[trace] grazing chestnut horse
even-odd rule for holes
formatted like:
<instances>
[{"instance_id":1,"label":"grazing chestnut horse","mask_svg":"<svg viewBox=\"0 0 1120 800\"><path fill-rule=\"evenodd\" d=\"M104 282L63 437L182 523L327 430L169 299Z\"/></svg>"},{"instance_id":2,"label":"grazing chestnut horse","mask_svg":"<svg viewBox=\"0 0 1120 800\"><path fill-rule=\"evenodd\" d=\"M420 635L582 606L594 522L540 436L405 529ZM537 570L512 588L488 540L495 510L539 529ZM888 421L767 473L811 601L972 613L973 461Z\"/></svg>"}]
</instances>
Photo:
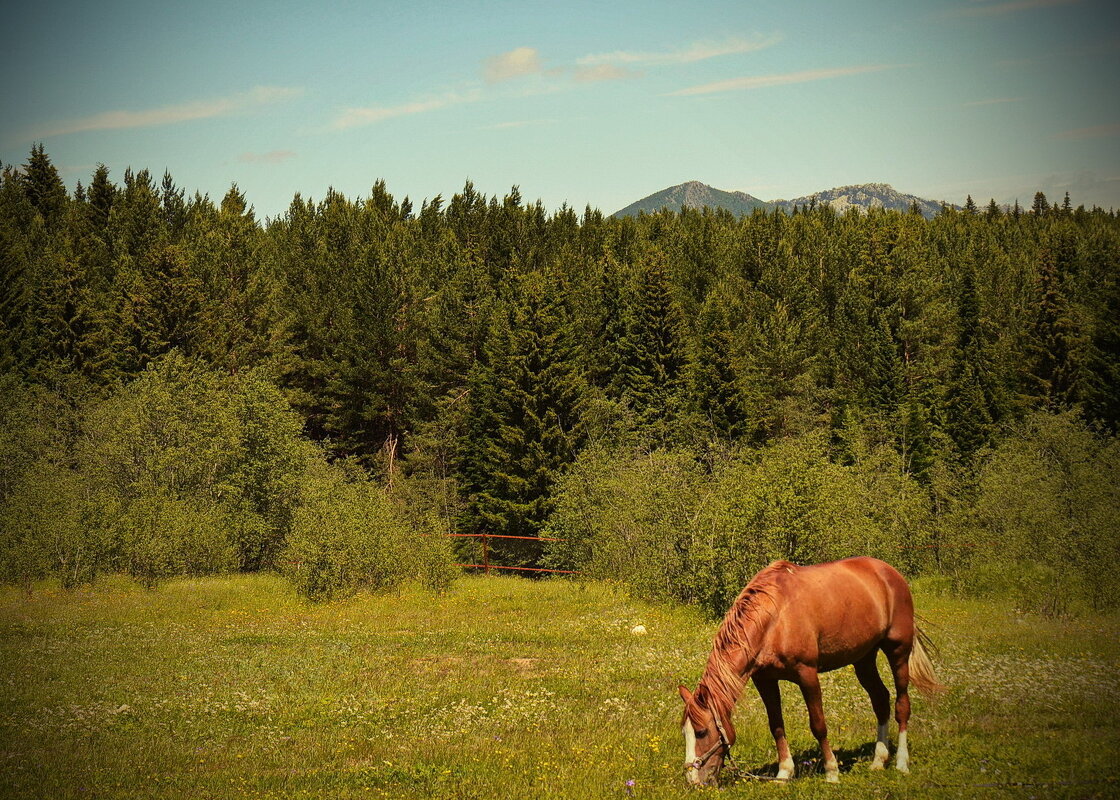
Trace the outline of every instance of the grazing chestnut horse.
<instances>
[{"instance_id":1,"label":"grazing chestnut horse","mask_svg":"<svg viewBox=\"0 0 1120 800\"><path fill-rule=\"evenodd\" d=\"M804 567L778 560L759 572L738 596L717 631L705 671L695 692L678 687L685 704L683 723L687 777L692 784L713 783L736 737L730 714L748 679L753 681L764 703L778 753L777 781L786 781L794 774L794 764L785 734L778 680L797 683L808 707L810 728L821 748L827 781L838 782L838 762L828 741L818 674L851 664L869 697L879 725L872 769L882 769L888 758L888 725L890 696L876 668L877 651L883 650L892 671L896 691L895 714L899 729L895 767L901 772L908 772L907 724L910 713L909 682L925 693L941 689L924 645L929 640L915 626L913 603L906 581L893 567L876 559L862 557Z\"/></svg>"}]
</instances>

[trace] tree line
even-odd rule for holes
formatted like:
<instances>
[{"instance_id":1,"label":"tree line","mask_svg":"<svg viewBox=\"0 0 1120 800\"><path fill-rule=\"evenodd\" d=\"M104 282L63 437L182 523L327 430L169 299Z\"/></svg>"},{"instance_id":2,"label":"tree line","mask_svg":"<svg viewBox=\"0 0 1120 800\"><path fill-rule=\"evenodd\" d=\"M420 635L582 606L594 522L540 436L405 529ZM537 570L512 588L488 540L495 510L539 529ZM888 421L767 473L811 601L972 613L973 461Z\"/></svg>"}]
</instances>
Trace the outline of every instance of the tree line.
<instances>
[{"instance_id":1,"label":"tree line","mask_svg":"<svg viewBox=\"0 0 1120 800\"><path fill-rule=\"evenodd\" d=\"M781 484L782 467L761 467L777 451L807 474L859 476L842 494L891 481L924 520L916 570L968 565L950 550L949 511L978 508L994 453L1057 426L1095 453L1108 451L1120 417L1120 228L1115 213L1035 196L1031 208L946 208L935 219L880 209L839 214L827 206L734 217L727 212L687 209L619 219L524 201L516 186L505 197L486 197L468 183L449 199L397 200L379 180L366 197L348 198L331 189L320 202L296 196L284 214L261 222L236 185L218 203L144 171L126 171L117 185L103 165L70 192L40 145L23 165L4 167L0 188L0 359L8 398L1 493L11 519L27 510L27 474L46 465L88 494L95 482L81 454L119 434L127 403L174 419L187 438L240 443L238 452L300 450L288 490L253 500L255 477L240 476L236 491L164 475L122 478L115 507L103 497L93 503L116 522L75 522L79 530L139 529L127 514L155 514L135 500L158 493L167 507L221 507L212 529L240 530L224 563L243 569L282 567L293 546L293 526L328 510L331 480L362 520L395 517L383 541L399 539L403 529L530 536L573 528L574 497L592 501L596 484L664 458L711 489L735 470ZM504 564L586 566L620 540L604 521L566 549L510 539L494 553ZM177 399L196 395L201 406L248 391L267 397L220 433L209 430L229 408L185 412ZM743 529L757 558L798 555L780 536L764 547ZM323 575L346 560L319 541ZM696 554L679 541L669 549L675 563L695 565ZM696 577L707 589L669 592L696 602L716 584ZM144 391L166 393L166 405L136 400ZM105 551L122 564L124 533ZM136 457L105 452L102 462ZM280 429L284 444L263 444Z\"/></svg>"}]
</instances>

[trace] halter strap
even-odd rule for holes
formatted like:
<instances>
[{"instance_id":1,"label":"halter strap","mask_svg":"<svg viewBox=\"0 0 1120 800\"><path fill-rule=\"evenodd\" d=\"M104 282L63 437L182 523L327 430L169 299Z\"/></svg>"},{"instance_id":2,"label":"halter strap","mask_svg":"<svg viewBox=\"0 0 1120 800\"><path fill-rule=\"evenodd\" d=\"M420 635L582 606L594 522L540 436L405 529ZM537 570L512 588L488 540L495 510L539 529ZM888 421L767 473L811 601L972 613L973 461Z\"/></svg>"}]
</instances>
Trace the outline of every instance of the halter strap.
<instances>
[{"instance_id":1,"label":"halter strap","mask_svg":"<svg viewBox=\"0 0 1120 800\"><path fill-rule=\"evenodd\" d=\"M719 741L713 744L704 755L698 758L689 765L690 768L699 769L717 752L722 749L727 757L730 761L730 751L731 745L726 734L718 713L713 707L711 710L719 738Z\"/></svg>"}]
</instances>

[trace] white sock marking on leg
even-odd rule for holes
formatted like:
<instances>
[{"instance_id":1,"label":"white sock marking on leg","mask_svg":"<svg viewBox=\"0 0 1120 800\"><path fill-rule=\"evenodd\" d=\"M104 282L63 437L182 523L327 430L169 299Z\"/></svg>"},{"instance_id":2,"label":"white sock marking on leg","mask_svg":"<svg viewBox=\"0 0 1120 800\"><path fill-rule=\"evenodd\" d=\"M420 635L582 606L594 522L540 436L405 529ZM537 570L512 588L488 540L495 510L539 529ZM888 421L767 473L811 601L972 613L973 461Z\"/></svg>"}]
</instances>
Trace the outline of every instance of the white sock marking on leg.
<instances>
[{"instance_id":1,"label":"white sock marking on leg","mask_svg":"<svg viewBox=\"0 0 1120 800\"><path fill-rule=\"evenodd\" d=\"M877 739L871 769L882 769L889 758L889 723L884 723L878 726L877 733Z\"/></svg>"},{"instance_id":2,"label":"white sock marking on leg","mask_svg":"<svg viewBox=\"0 0 1120 800\"><path fill-rule=\"evenodd\" d=\"M779 767L776 779L782 781L789 779L793 775L795 767L794 762L792 758L787 758L786 760L779 763Z\"/></svg>"},{"instance_id":3,"label":"white sock marking on leg","mask_svg":"<svg viewBox=\"0 0 1120 800\"><path fill-rule=\"evenodd\" d=\"M835 783L839 782L838 762L834 758L824 764L826 781L831 783Z\"/></svg>"},{"instance_id":4,"label":"white sock marking on leg","mask_svg":"<svg viewBox=\"0 0 1120 800\"><path fill-rule=\"evenodd\" d=\"M907 740L907 731L900 731L898 738L898 744L896 758L896 768L901 772L905 773L909 772L909 758Z\"/></svg>"}]
</instances>

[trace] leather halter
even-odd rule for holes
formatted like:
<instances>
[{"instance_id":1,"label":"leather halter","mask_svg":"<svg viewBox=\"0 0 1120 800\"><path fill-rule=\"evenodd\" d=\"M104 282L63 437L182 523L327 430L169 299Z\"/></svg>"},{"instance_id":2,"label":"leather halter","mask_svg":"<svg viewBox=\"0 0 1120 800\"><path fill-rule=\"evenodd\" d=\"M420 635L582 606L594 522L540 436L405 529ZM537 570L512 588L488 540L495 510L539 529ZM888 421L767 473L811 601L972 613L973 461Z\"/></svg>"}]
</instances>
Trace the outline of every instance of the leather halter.
<instances>
[{"instance_id":1,"label":"leather halter","mask_svg":"<svg viewBox=\"0 0 1120 800\"><path fill-rule=\"evenodd\" d=\"M731 745L720 719L718 712L714 708L709 710L711 710L719 738L719 741L715 743L707 750L703 756L699 757L685 767L687 769L693 769L700 770L715 753L722 750L725 756L729 758Z\"/></svg>"}]
</instances>

